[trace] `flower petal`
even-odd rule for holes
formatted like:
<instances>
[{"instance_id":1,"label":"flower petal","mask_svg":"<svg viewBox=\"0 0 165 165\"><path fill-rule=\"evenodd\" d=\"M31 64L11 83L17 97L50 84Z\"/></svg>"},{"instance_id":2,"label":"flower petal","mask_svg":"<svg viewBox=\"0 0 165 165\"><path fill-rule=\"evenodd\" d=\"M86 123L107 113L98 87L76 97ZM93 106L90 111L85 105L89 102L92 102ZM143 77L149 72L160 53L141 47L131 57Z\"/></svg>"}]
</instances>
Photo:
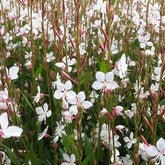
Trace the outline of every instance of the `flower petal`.
<instances>
[{"instance_id":1,"label":"flower petal","mask_svg":"<svg viewBox=\"0 0 165 165\"><path fill-rule=\"evenodd\" d=\"M154 157L158 155L159 153L156 147L152 145L151 145L145 149L146 153L151 157Z\"/></svg>"},{"instance_id":2,"label":"flower petal","mask_svg":"<svg viewBox=\"0 0 165 165\"><path fill-rule=\"evenodd\" d=\"M108 72L106 75L106 81L108 81L109 82L114 80L114 73L112 72Z\"/></svg>"},{"instance_id":3,"label":"flower petal","mask_svg":"<svg viewBox=\"0 0 165 165\"><path fill-rule=\"evenodd\" d=\"M92 103L88 101L85 101L81 104L83 104L84 109L88 109L94 105Z\"/></svg>"},{"instance_id":4,"label":"flower petal","mask_svg":"<svg viewBox=\"0 0 165 165\"><path fill-rule=\"evenodd\" d=\"M23 131L22 128L15 126L9 126L6 130L5 132L5 136L12 137L10 136L15 137L20 137Z\"/></svg>"},{"instance_id":5,"label":"flower petal","mask_svg":"<svg viewBox=\"0 0 165 165\"><path fill-rule=\"evenodd\" d=\"M68 80L65 84L65 88L67 91L71 89L72 88L72 84L70 80Z\"/></svg>"},{"instance_id":6,"label":"flower petal","mask_svg":"<svg viewBox=\"0 0 165 165\"><path fill-rule=\"evenodd\" d=\"M82 91L78 93L77 97L78 101L83 102L84 101L86 97L84 91L83 93Z\"/></svg>"},{"instance_id":7,"label":"flower petal","mask_svg":"<svg viewBox=\"0 0 165 165\"><path fill-rule=\"evenodd\" d=\"M0 123L2 130L6 129L8 126L8 116L6 112L4 113L2 113L0 117Z\"/></svg>"},{"instance_id":8,"label":"flower petal","mask_svg":"<svg viewBox=\"0 0 165 165\"><path fill-rule=\"evenodd\" d=\"M43 112L44 112L42 107L37 107L36 110L37 114L43 114Z\"/></svg>"},{"instance_id":9,"label":"flower petal","mask_svg":"<svg viewBox=\"0 0 165 165\"><path fill-rule=\"evenodd\" d=\"M163 151L165 154L165 140L162 138L161 138L157 141L156 145L159 151Z\"/></svg>"},{"instance_id":10,"label":"flower petal","mask_svg":"<svg viewBox=\"0 0 165 165\"><path fill-rule=\"evenodd\" d=\"M105 80L105 74L102 72L98 71L97 73L96 71L96 79L97 81L104 82Z\"/></svg>"},{"instance_id":11,"label":"flower petal","mask_svg":"<svg viewBox=\"0 0 165 165\"><path fill-rule=\"evenodd\" d=\"M103 85L103 83L99 81L95 81L92 86L93 89L98 90L102 89Z\"/></svg>"},{"instance_id":12,"label":"flower petal","mask_svg":"<svg viewBox=\"0 0 165 165\"><path fill-rule=\"evenodd\" d=\"M63 156L66 161L70 162L70 158L68 154L63 153Z\"/></svg>"}]
</instances>

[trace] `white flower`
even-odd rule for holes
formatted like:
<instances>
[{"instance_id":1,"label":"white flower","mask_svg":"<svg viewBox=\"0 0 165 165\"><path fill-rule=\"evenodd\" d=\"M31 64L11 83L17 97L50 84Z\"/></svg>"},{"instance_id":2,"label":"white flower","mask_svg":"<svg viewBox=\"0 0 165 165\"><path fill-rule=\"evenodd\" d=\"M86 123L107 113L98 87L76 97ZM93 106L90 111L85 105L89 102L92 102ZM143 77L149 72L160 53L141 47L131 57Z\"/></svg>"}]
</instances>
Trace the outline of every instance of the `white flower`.
<instances>
[{"instance_id":1,"label":"white flower","mask_svg":"<svg viewBox=\"0 0 165 165\"><path fill-rule=\"evenodd\" d=\"M129 150L132 146L132 144L134 144L138 141L134 138L133 137L133 132L131 132L129 137L124 137L124 140L127 144L126 145Z\"/></svg>"},{"instance_id":2,"label":"white flower","mask_svg":"<svg viewBox=\"0 0 165 165\"><path fill-rule=\"evenodd\" d=\"M46 54L46 58L47 62L50 62L56 59L55 58L53 55L53 52L49 52L51 53Z\"/></svg>"},{"instance_id":3,"label":"white flower","mask_svg":"<svg viewBox=\"0 0 165 165\"><path fill-rule=\"evenodd\" d=\"M86 101L85 100L86 97L84 92L82 91L77 94L72 91L72 93L69 93L68 91L67 100L69 103L70 104L72 105L69 110L73 115L77 115L78 111L78 108L80 108L84 110L88 109L94 104L90 103L92 102Z\"/></svg>"},{"instance_id":4,"label":"white flower","mask_svg":"<svg viewBox=\"0 0 165 165\"><path fill-rule=\"evenodd\" d=\"M68 80L65 84L61 83L57 83L57 89L54 94L54 97L57 99L61 99L61 98L65 99L68 91L72 88L72 84L70 80Z\"/></svg>"},{"instance_id":5,"label":"white flower","mask_svg":"<svg viewBox=\"0 0 165 165\"><path fill-rule=\"evenodd\" d=\"M161 165L165 165L165 140L162 138L160 138L156 143L156 147L152 145L151 145L145 149L146 153L151 157L154 157L153 162L158 162L158 164L161 163Z\"/></svg>"},{"instance_id":6,"label":"white flower","mask_svg":"<svg viewBox=\"0 0 165 165\"><path fill-rule=\"evenodd\" d=\"M76 60L74 57L72 60L68 57L70 56L66 56L64 57L63 57L62 61L64 62L57 62L55 65L60 68L64 70L67 68L68 72L71 72L72 68L71 66L75 64Z\"/></svg>"},{"instance_id":7,"label":"white flower","mask_svg":"<svg viewBox=\"0 0 165 165\"><path fill-rule=\"evenodd\" d=\"M6 70L8 77L10 80L14 80L18 78L19 67L15 66L11 67L10 66L9 71L8 71L7 67Z\"/></svg>"},{"instance_id":8,"label":"white flower","mask_svg":"<svg viewBox=\"0 0 165 165\"><path fill-rule=\"evenodd\" d=\"M57 72L56 79L56 81L52 82L52 86L54 89L57 85L57 83L61 83L61 77L59 73L60 72Z\"/></svg>"},{"instance_id":9,"label":"white flower","mask_svg":"<svg viewBox=\"0 0 165 165\"><path fill-rule=\"evenodd\" d=\"M116 61L115 68L116 66L115 70L115 74L121 78L122 79L126 76L128 64L126 62L126 57L124 53L121 58L117 63Z\"/></svg>"},{"instance_id":10,"label":"white flower","mask_svg":"<svg viewBox=\"0 0 165 165\"><path fill-rule=\"evenodd\" d=\"M57 126L55 130L55 135L53 136L55 136L53 140L53 141L55 144L58 140L60 136L61 138L62 134L66 135L66 133L64 129L66 125L63 125L57 122Z\"/></svg>"},{"instance_id":11,"label":"white flower","mask_svg":"<svg viewBox=\"0 0 165 165\"><path fill-rule=\"evenodd\" d=\"M76 160L74 153L73 155L72 153L70 157L69 155L64 153L63 156L63 157L66 162L64 162L60 165L77 165L74 163Z\"/></svg>"},{"instance_id":12,"label":"white flower","mask_svg":"<svg viewBox=\"0 0 165 165\"><path fill-rule=\"evenodd\" d=\"M138 39L140 43L140 47L142 48L145 48L147 46L153 46L153 43L148 41L150 40L150 33L146 32L148 33L144 35L140 35L139 34Z\"/></svg>"},{"instance_id":13,"label":"white flower","mask_svg":"<svg viewBox=\"0 0 165 165\"><path fill-rule=\"evenodd\" d=\"M41 98L40 87L38 84L37 88L38 92L36 96L32 97L34 98L34 101L32 101L38 103Z\"/></svg>"},{"instance_id":14,"label":"white flower","mask_svg":"<svg viewBox=\"0 0 165 165\"><path fill-rule=\"evenodd\" d=\"M96 90L100 90L100 89L105 91L108 90L112 90L118 87L118 85L114 80L113 82L114 78L114 74L115 73L111 72L106 73L106 75L102 72L98 71L97 73L96 71L96 80L93 84L92 87Z\"/></svg>"},{"instance_id":15,"label":"white flower","mask_svg":"<svg viewBox=\"0 0 165 165\"><path fill-rule=\"evenodd\" d=\"M106 12L106 1L103 2L103 0L97 0L97 3L94 7L93 5L93 10L97 10L97 11L102 13L103 14L107 13Z\"/></svg>"},{"instance_id":16,"label":"white flower","mask_svg":"<svg viewBox=\"0 0 165 165\"><path fill-rule=\"evenodd\" d=\"M42 107L38 107L37 106L36 111L39 116L38 117L38 122L40 122L44 121L45 124L46 122L46 117L50 117L52 114L51 110L48 110L48 105L46 102L43 106L43 109Z\"/></svg>"},{"instance_id":17,"label":"white flower","mask_svg":"<svg viewBox=\"0 0 165 165\"><path fill-rule=\"evenodd\" d=\"M123 165L132 165L133 163L134 162L130 159L130 155L127 154L125 158L124 156L122 159L123 163Z\"/></svg>"},{"instance_id":18,"label":"white flower","mask_svg":"<svg viewBox=\"0 0 165 165\"><path fill-rule=\"evenodd\" d=\"M1 113L0 120L0 127L1 125L0 133L0 137L5 138L16 137L20 137L22 133L23 129L22 131L22 128L15 126L10 126L8 127L9 122L8 120L8 116L6 112L2 114Z\"/></svg>"}]
</instances>

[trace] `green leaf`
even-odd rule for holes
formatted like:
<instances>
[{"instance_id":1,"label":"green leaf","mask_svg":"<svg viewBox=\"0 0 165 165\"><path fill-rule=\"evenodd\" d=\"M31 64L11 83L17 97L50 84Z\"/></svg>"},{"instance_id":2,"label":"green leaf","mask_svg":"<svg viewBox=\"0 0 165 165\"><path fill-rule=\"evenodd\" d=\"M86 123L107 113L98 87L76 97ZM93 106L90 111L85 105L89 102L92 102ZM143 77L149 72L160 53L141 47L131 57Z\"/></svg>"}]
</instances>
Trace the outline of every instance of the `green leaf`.
<instances>
[{"instance_id":1,"label":"green leaf","mask_svg":"<svg viewBox=\"0 0 165 165\"><path fill-rule=\"evenodd\" d=\"M107 73L106 64L105 60L102 60L100 64L100 71L106 74Z\"/></svg>"},{"instance_id":2,"label":"green leaf","mask_svg":"<svg viewBox=\"0 0 165 165\"><path fill-rule=\"evenodd\" d=\"M5 148L6 149L5 153L6 152L9 158L14 165L20 165L20 163L18 159L14 153L14 152L11 151L10 148L9 148L0 141L0 147Z\"/></svg>"},{"instance_id":3,"label":"green leaf","mask_svg":"<svg viewBox=\"0 0 165 165\"><path fill-rule=\"evenodd\" d=\"M72 144L72 151L73 153L76 157L76 159L79 159L79 154L77 148L74 144L73 142Z\"/></svg>"},{"instance_id":4,"label":"green leaf","mask_svg":"<svg viewBox=\"0 0 165 165\"><path fill-rule=\"evenodd\" d=\"M24 94L21 90L20 92L21 94L30 108L34 111L33 107L26 96Z\"/></svg>"},{"instance_id":5,"label":"green leaf","mask_svg":"<svg viewBox=\"0 0 165 165\"><path fill-rule=\"evenodd\" d=\"M162 105L165 105L165 99L163 99L162 101L161 99L160 106Z\"/></svg>"},{"instance_id":6,"label":"green leaf","mask_svg":"<svg viewBox=\"0 0 165 165\"><path fill-rule=\"evenodd\" d=\"M68 153L70 154L71 152L71 148L72 140L68 137L63 134L62 133L62 138L65 149L66 148Z\"/></svg>"},{"instance_id":7,"label":"green leaf","mask_svg":"<svg viewBox=\"0 0 165 165\"><path fill-rule=\"evenodd\" d=\"M92 73L90 72L86 73L81 79L80 84L81 84L85 83L88 79L89 81L89 79L92 75Z\"/></svg>"},{"instance_id":8,"label":"green leaf","mask_svg":"<svg viewBox=\"0 0 165 165\"><path fill-rule=\"evenodd\" d=\"M82 163L82 165L88 165L88 163L90 159L90 155L88 155L84 160Z\"/></svg>"},{"instance_id":9,"label":"green leaf","mask_svg":"<svg viewBox=\"0 0 165 165\"><path fill-rule=\"evenodd\" d=\"M90 161L89 161L90 163L91 165L94 159L94 151L92 146L90 142L89 141L88 137L85 135L85 153L87 154L87 158L89 155L90 159Z\"/></svg>"},{"instance_id":10,"label":"green leaf","mask_svg":"<svg viewBox=\"0 0 165 165\"><path fill-rule=\"evenodd\" d=\"M44 62L37 70L34 75L35 78L39 76L39 74L41 74L44 67Z\"/></svg>"}]
</instances>

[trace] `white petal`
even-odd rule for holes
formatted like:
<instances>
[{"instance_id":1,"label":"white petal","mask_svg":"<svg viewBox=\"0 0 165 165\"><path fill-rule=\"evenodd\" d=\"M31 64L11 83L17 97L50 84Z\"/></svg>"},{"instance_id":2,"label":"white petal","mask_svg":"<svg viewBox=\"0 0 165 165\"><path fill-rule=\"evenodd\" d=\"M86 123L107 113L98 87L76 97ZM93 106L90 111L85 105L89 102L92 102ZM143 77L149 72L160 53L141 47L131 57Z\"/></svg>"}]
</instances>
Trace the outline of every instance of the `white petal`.
<instances>
[{"instance_id":1,"label":"white petal","mask_svg":"<svg viewBox=\"0 0 165 165\"><path fill-rule=\"evenodd\" d=\"M106 84L106 88L110 89L111 90L118 88L118 84L114 81L112 81Z\"/></svg>"},{"instance_id":2,"label":"white petal","mask_svg":"<svg viewBox=\"0 0 165 165\"><path fill-rule=\"evenodd\" d=\"M93 89L98 90L102 89L103 85L103 83L99 81L95 81L92 86Z\"/></svg>"},{"instance_id":3,"label":"white petal","mask_svg":"<svg viewBox=\"0 0 165 165\"><path fill-rule=\"evenodd\" d=\"M74 57L73 59L68 62L68 66L69 65L71 66L75 64L76 60Z\"/></svg>"},{"instance_id":4,"label":"white petal","mask_svg":"<svg viewBox=\"0 0 165 165\"><path fill-rule=\"evenodd\" d=\"M62 91L64 91L65 87L66 86L62 83L57 83L57 90Z\"/></svg>"},{"instance_id":5,"label":"white petal","mask_svg":"<svg viewBox=\"0 0 165 165\"><path fill-rule=\"evenodd\" d=\"M42 107L37 107L36 110L37 114L43 114L43 112L44 112Z\"/></svg>"},{"instance_id":6,"label":"white petal","mask_svg":"<svg viewBox=\"0 0 165 165\"><path fill-rule=\"evenodd\" d=\"M5 135L11 137L11 136L14 137L20 137L23 131L22 128L15 126L9 126L6 130L6 131Z\"/></svg>"},{"instance_id":7,"label":"white petal","mask_svg":"<svg viewBox=\"0 0 165 165\"><path fill-rule=\"evenodd\" d=\"M69 98L67 95L67 100L69 104L73 104L71 105L77 104L77 98L73 96L69 96Z\"/></svg>"},{"instance_id":8,"label":"white petal","mask_svg":"<svg viewBox=\"0 0 165 165\"><path fill-rule=\"evenodd\" d=\"M75 160L75 155L73 154L69 157L71 158L71 162L75 162L76 158Z\"/></svg>"},{"instance_id":9,"label":"white petal","mask_svg":"<svg viewBox=\"0 0 165 165\"><path fill-rule=\"evenodd\" d=\"M15 66L14 66L10 68L9 71L9 75L12 81L13 80L18 78L18 74L17 74L19 70L19 67Z\"/></svg>"},{"instance_id":10,"label":"white petal","mask_svg":"<svg viewBox=\"0 0 165 165\"><path fill-rule=\"evenodd\" d=\"M146 153L151 157L154 157L158 155L159 153L156 147L152 145L151 145L145 149Z\"/></svg>"},{"instance_id":11,"label":"white petal","mask_svg":"<svg viewBox=\"0 0 165 165\"><path fill-rule=\"evenodd\" d=\"M145 46L145 43L140 43L140 47L143 48L145 48L146 44Z\"/></svg>"},{"instance_id":12,"label":"white petal","mask_svg":"<svg viewBox=\"0 0 165 165\"><path fill-rule=\"evenodd\" d=\"M97 73L96 71L96 79L97 81L104 82L105 80L105 74L102 72L98 71Z\"/></svg>"},{"instance_id":13,"label":"white petal","mask_svg":"<svg viewBox=\"0 0 165 165\"><path fill-rule=\"evenodd\" d=\"M69 112L73 115L77 115L78 111L77 106L74 105L69 108Z\"/></svg>"},{"instance_id":14,"label":"white petal","mask_svg":"<svg viewBox=\"0 0 165 165\"><path fill-rule=\"evenodd\" d=\"M70 162L70 158L68 154L63 153L63 156L66 161Z\"/></svg>"},{"instance_id":15,"label":"white petal","mask_svg":"<svg viewBox=\"0 0 165 165\"><path fill-rule=\"evenodd\" d=\"M165 152L165 140L162 138L161 138L157 141L156 145L159 151L161 151Z\"/></svg>"},{"instance_id":16,"label":"white petal","mask_svg":"<svg viewBox=\"0 0 165 165\"><path fill-rule=\"evenodd\" d=\"M130 135L130 139L133 139L133 132L131 132Z\"/></svg>"},{"instance_id":17,"label":"white petal","mask_svg":"<svg viewBox=\"0 0 165 165\"><path fill-rule=\"evenodd\" d=\"M41 122L46 119L45 116L46 115L41 114L43 115L39 115L38 118L38 122Z\"/></svg>"},{"instance_id":18,"label":"white petal","mask_svg":"<svg viewBox=\"0 0 165 165\"><path fill-rule=\"evenodd\" d=\"M72 88L72 84L70 80L68 80L65 84L65 88L67 91L71 89Z\"/></svg>"},{"instance_id":19,"label":"white petal","mask_svg":"<svg viewBox=\"0 0 165 165\"><path fill-rule=\"evenodd\" d=\"M69 96L76 97L77 96L75 92L73 91L68 91L66 95L68 96L66 97L71 97Z\"/></svg>"},{"instance_id":20,"label":"white petal","mask_svg":"<svg viewBox=\"0 0 165 165\"><path fill-rule=\"evenodd\" d=\"M48 104L46 102L43 106L44 111L47 112L48 110Z\"/></svg>"},{"instance_id":21,"label":"white petal","mask_svg":"<svg viewBox=\"0 0 165 165\"><path fill-rule=\"evenodd\" d=\"M135 144L137 141L138 140L134 138L132 141L132 144Z\"/></svg>"},{"instance_id":22,"label":"white petal","mask_svg":"<svg viewBox=\"0 0 165 165\"><path fill-rule=\"evenodd\" d=\"M78 101L83 102L84 101L86 97L84 91L83 93L82 91L78 93L77 97Z\"/></svg>"},{"instance_id":23,"label":"white petal","mask_svg":"<svg viewBox=\"0 0 165 165\"><path fill-rule=\"evenodd\" d=\"M65 69L65 64L62 62L57 62L55 65L60 68L63 69Z\"/></svg>"},{"instance_id":24,"label":"white petal","mask_svg":"<svg viewBox=\"0 0 165 165\"><path fill-rule=\"evenodd\" d=\"M50 109L47 113L47 117L49 117L53 114L52 113Z\"/></svg>"},{"instance_id":25,"label":"white petal","mask_svg":"<svg viewBox=\"0 0 165 165\"><path fill-rule=\"evenodd\" d=\"M40 135L39 133L38 140L41 140L46 134L48 130L48 125Z\"/></svg>"},{"instance_id":26,"label":"white petal","mask_svg":"<svg viewBox=\"0 0 165 165\"><path fill-rule=\"evenodd\" d=\"M0 123L2 130L5 130L8 126L8 116L6 112L2 114L1 113L0 119Z\"/></svg>"},{"instance_id":27,"label":"white petal","mask_svg":"<svg viewBox=\"0 0 165 165\"><path fill-rule=\"evenodd\" d=\"M108 72L106 75L106 81L108 81L109 82L114 80L114 73L112 72Z\"/></svg>"},{"instance_id":28,"label":"white petal","mask_svg":"<svg viewBox=\"0 0 165 165\"><path fill-rule=\"evenodd\" d=\"M123 138L126 143L130 141L131 140L127 137L125 137Z\"/></svg>"},{"instance_id":29,"label":"white petal","mask_svg":"<svg viewBox=\"0 0 165 165\"><path fill-rule=\"evenodd\" d=\"M56 90L54 94L54 97L59 100L60 99L63 97L64 93L59 90Z\"/></svg>"},{"instance_id":30,"label":"white petal","mask_svg":"<svg viewBox=\"0 0 165 165\"><path fill-rule=\"evenodd\" d=\"M84 101L83 104L84 109L88 109L92 106L94 105L92 103L88 101Z\"/></svg>"},{"instance_id":31,"label":"white petal","mask_svg":"<svg viewBox=\"0 0 165 165\"><path fill-rule=\"evenodd\" d=\"M129 150L132 146L132 143L130 142L128 144L127 142L127 147Z\"/></svg>"}]
</instances>

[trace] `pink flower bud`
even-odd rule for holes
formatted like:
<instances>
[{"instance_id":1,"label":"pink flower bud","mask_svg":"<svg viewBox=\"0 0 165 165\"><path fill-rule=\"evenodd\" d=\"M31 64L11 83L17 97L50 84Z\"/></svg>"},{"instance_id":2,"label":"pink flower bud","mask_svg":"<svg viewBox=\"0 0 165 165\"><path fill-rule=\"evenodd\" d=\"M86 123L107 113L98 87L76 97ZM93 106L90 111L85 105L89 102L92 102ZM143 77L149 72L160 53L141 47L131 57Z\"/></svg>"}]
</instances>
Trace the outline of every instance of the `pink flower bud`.
<instances>
[{"instance_id":1,"label":"pink flower bud","mask_svg":"<svg viewBox=\"0 0 165 165\"><path fill-rule=\"evenodd\" d=\"M147 118L143 115L143 118L145 122L151 130L154 135L154 131L152 127Z\"/></svg>"}]
</instances>

